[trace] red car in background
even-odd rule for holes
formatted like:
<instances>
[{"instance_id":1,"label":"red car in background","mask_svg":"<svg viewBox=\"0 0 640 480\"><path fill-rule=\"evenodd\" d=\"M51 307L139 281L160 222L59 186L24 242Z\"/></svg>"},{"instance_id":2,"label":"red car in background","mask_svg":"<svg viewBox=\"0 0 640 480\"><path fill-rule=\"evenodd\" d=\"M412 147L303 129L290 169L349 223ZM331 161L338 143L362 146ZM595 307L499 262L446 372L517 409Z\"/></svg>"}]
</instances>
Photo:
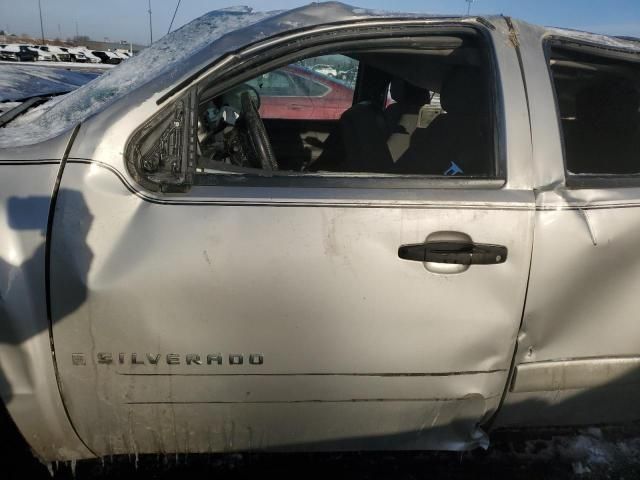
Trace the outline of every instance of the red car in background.
<instances>
[{"instance_id":1,"label":"red car in background","mask_svg":"<svg viewBox=\"0 0 640 480\"><path fill-rule=\"evenodd\" d=\"M247 82L260 93L261 105L259 112L262 118L322 120L334 120L339 119L343 112L352 106L354 89L339 81L306 68L298 66L288 66L263 74Z\"/></svg>"}]
</instances>

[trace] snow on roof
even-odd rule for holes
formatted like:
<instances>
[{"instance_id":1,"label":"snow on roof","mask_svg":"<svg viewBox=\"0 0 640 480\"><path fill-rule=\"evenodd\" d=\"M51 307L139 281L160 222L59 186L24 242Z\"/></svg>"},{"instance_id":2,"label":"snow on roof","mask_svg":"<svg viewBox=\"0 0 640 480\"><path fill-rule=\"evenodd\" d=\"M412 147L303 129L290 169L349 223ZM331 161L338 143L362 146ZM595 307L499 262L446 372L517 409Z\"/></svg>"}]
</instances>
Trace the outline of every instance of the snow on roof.
<instances>
[{"instance_id":1,"label":"snow on roof","mask_svg":"<svg viewBox=\"0 0 640 480\"><path fill-rule=\"evenodd\" d=\"M0 50L8 52L20 52L20 46L22 45L16 44L9 44L4 47L0 47Z\"/></svg>"},{"instance_id":2,"label":"snow on roof","mask_svg":"<svg viewBox=\"0 0 640 480\"><path fill-rule=\"evenodd\" d=\"M138 54L107 73L71 93L48 102L19 118L0 130L0 147L28 145L40 142L58 135L99 111L111 103L147 83L161 77L174 82L186 74L185 65L194 67L188 63L191 58L203 60L202 54L207 54L206 61L212 61L229 49L239 48L245 43L295 28L334 21L379 16L416 16L425 17L429 15L400 14L362 9L335 2L316 3L278 15L283 12L257 13L246 7L233 7L208 13L166 36ZM226 43L222 40L217 49L207 50L217 40L229 33L259 23L260 25L245 35ZM628 48L635 43L609 37L584 34L590 40ZM568 34L576 39L582 32L554 29L559 34ZM269 18L274 18L274 22L269 23Z\"/></svg>"},{"instance_id":3,"label":"snow on roof","mask_svg":"<svg viewBox=\"0 0 640 480\"><path fill-rule=\"evenodd\" d=\"M569 29L553 27L547 27L546 29L548 33L555 36L568 38L580 41L608 47L618 49L626 50L634 52L640 52L640 41L631 40L604 35Z\"/></svg>"},{"instance_id":4,"label":"snow on roof","mask_svg":"<svg viewBox=\"0 0 640 480\"><path fill-rule=\"evenodd\" d=\"M57 98L42 105L34 112L23 115L0 130L0 147L20 146L38 143L58 135L99 111L111 103L154 79L166 78L174 81L186 73L184 67L189 64L190 57L204 59L198 54L207 53L206 60L210 62L230 49L238 48L246 43L294 28L341 20L356 19L382 15L383 12L356 8L339 2L312 3L311 5L284 12L254 12L248 7L232 7L210 12L169 34L118 67L62 98ZM250 26L259 22L261 26L211 50L206 49L227 34ZM262 21L274 18L272 23ZM25 123L25 117L29 119L29 124Z\"/></svg>"},{"instance_id":5,"label":"snow on roof","mask_svg":"<svg viewBox=\"0 0 640 480\"><path fill-rule=\"evenodd\" d=\"M0 147L27 145L40 142L58 135L117 99L154 78L176 67L181 61L210 44L217 39L231 31L251 25L270 16L275 13L252 13L247 7L214 11L204 15L164 37L134 57L72 93L43 104L38 110L39 115L28 114L29 123L24 122L26 114L0 130ZM9 79L7 85L16 86L16 79ZM0 78L0 85L4 83Z\"/></svg>"},{"instance_id":6,"label":"snow on roof","mask_svg":"<svg viewBox=\"0 0 640 480\"><path fill-rule=\"evenodd\" d=\"M397 16L428 16L426 15L398 14L357 8L338 2L314 3L307 6L283 12L254 12L248 7L232 7L210 12L162 38L151 46L102 76L60 99L43 104L34 112L23 115L0 130L0 147L29 145L55 137L132 91L153 80L164 78L175 81L185 74L185 65L189 67L190 57L203 60L201 53L207 53L206 61L210 62L227 51L238 48L247 43L278 33L295 28L343 20L351 20L384 15ZM222 43L211 51L206 49L228 33L248 27L259 22L260 26L226 43ZM273 18L274 22L264 21ZM30 120L27 126L25 117Z\"/></svg>"}]
</instances>

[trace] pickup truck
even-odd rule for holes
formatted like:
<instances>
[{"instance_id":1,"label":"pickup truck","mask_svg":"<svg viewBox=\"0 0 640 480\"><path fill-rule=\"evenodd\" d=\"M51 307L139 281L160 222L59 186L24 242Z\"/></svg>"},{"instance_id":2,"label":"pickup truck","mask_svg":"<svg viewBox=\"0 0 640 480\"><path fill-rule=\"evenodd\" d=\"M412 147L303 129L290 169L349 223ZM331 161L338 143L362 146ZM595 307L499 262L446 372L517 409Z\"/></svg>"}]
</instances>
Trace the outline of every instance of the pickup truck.
<instances>
[{"instance_id":1,"label":"pickup truck","mask_svg":"<svg viewBox=\"0 0 640 480\"><path fill-rule=\"evenodd\" d=\"M385 14L331 2L270 14L237 9L214 11L169 34L138 55L73 92L13 115L0 131L2 230L0 237L0 393L10 415L35 452L45 461L124 455L260 450L465 449L488 446L496 428L628 422L640 418L640 257L635 249L640 243L640 42L536 25L503 16L433 16ZM330 84L306 85L282 72L303 62L354 66L356 81L339 115L328 118L314 115L330 95ZM268 96L303 99L295 118L260 117L261 99Z\"/></svg>"}]
</instances>

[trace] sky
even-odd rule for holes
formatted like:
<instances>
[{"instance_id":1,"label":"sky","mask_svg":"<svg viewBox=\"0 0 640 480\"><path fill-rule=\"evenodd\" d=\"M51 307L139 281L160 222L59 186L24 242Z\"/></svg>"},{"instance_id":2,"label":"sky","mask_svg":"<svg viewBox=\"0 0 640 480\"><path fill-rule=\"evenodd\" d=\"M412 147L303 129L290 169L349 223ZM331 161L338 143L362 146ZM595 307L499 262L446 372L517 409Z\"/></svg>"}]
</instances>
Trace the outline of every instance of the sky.
<instances>
[{"instance_id":1,"label":"sky","mask_svg":"<svg viewBox=\"0 0 640 480\"><path fill-rule=\"evenodd\" d=\"M626 35L640 37L640 0L474 0L471 6L471 13L481 14L500 13L543 25L564 27L615 35ZM78 33L99 40L119 41L124 40L144 45L149 43L148 0L41 0L45 38L69 38ZM247 5L261 11L292 8L310 3L310 0L182 0L173 25L174 29L211 10L236 5ZM38 0L0 0L0 28L16 34L25 33L40 36L40 24L38 12ZM361 7L400 11L445 14L466 14L467 2L463 0L360 0L346 2ZM178 0L151 0L153 35L154 41L166 34Z\"/></svg>"}]
</instances>

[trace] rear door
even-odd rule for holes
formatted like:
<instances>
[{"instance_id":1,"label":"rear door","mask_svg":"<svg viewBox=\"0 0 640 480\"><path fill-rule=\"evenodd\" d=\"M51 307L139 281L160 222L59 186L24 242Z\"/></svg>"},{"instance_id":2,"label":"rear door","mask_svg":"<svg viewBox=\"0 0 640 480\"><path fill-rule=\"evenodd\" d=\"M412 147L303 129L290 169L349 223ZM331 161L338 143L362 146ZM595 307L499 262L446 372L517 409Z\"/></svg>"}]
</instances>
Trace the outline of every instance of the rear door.
<instances>
[{"instance_id":1,"label":"rear door","mask_svg":"<svg viewBox=\"0 0 640 480\"><path fill-rule=\"evenodd\" d=\"M535 164L539 167L535 241L528 296L515 364L514 378L498 423L505 426L517 424L589 424L633 421L640 418L640 326L637 314L640 308L640 265L637 247L640 240L640 162L640 53L633 42L604 45L599 37L579 38L568 32L555 32L525 24L518 24L522 38L527 46L523 58L531 93Z\"/></svg>"},{"instance_id":2,"label":"rear door","mask_svg":"<svg viewBox=\"0 0 640 480\"><path fill-rule=\"evenodd\" d=\"M522 311L532 245L533 199L527 172L530 150L526 105L516 54L502 25L490 33L499 73L499 170L496 177L474 181L445 179L419 184L399 177L394 185L360 181L347 188L325 182L302 185L263 182L193 186L187 194L149 192L132 180L112 144L121 136L124 142L131 131L125 118L115 125L95 118L84 125L78 142L100 135L109 140L91 156L72 152L63 174L55 212L51 250L51 291L54 341L64 399L72 421L85 442L98 454L161 452L198 452L260 448L294 449L469 448L487 441L478 425L497 409L507 380ZM502 247L481 265L451 265L442 251L456 242ZM427 242L441 242L430 262L424 262L421 246Z\"/></svg>"}]
</instances>

